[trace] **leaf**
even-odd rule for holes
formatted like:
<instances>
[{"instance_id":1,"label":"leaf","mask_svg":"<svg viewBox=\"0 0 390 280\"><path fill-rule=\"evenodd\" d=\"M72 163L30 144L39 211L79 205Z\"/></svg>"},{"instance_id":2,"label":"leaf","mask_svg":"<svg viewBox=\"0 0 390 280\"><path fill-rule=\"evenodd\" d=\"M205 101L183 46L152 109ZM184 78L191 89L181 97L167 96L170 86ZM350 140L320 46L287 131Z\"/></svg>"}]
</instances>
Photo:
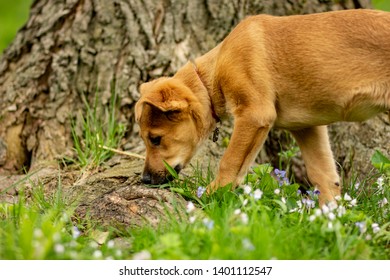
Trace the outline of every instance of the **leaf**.
<instances>
[{"instance_id":1,"label":"leaf","mask_svg":"<svg viewBox=\"0 0 390 280\"><path fill-rule=\"evenodd\" d=\"M170 188L170 190L176 193L183 195L185 194L184 190L180 188Z\"/></svg>"},{"instance_id":2,"label":"leaf","mask_svg":"<svg viewBox=\"0 0 390 280\"><path fill-rule=\"evenodd\" d=\"M268 174L272 172L273 168L270 164L260 164L262 165L257 165L257 166L253 168L253 171L260 176L263 176L264 174Z\"/></svg>"},{"instance_id":3,"label":"leaf","mask_svg":"<svg viewBox=\"0 0 390 280\"><path fill-rule=\"evenodd\" d=\"M275 203L279 205L282 211L282 212L286 213L287 211L287 205L281 201L279 200L275 200L277 199L273 200Z\"/></svg>"},{"instance_id":4,"label":"leaf","mask_svg":"<svg viewBox=\"0 0 390 280\"><path fill-rule=\"evenodd\" d=\"M100 245L104 244L108 239L109 235L109 232L97 230L95 230L91 232L91 236L94 241Z\"/></svg>"},{"instance_id":5,"label":"leaf","mask_svg":"<svg viewBox=\"0 0 390 280\"><path fill-rule=\"evenodd\" d=\"M168 164L164 159L163 162L166 168L171 175L176 179L178 179L178 174L175 169Z\"/></svg>"},{"instance_id":6,"label":"leaf","mask_svg":"<svg viewBox=\"0 0 390 280\"><path fill-rule=\"evenodd\" d=\"M371 163L372 163L374 167L380 170L385 170L390 169L390 159L388 158L380 152L381 151L376 150L371 159Z\"/></svg>"}]
</instances>

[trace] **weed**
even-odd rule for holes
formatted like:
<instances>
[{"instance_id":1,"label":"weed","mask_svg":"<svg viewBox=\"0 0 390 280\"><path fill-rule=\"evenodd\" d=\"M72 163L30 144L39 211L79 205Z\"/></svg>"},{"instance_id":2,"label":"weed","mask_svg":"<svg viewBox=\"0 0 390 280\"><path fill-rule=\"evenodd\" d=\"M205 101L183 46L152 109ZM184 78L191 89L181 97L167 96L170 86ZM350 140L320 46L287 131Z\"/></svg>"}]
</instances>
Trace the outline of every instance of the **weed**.
<instances>
[{"instance_id":1,"label":"weed","mask_svg":"<svg viewBox=\"0 0 390 280\"><path fill-rule=\"evenodd\" d=\"M77 159L72 161L83 167L88 167L92 168L98 166L112 156L113 152L104 147L116 148L123 136L126 128L124 124L118 123L116 119L116 113L117 95L114 88L111 97L109 107L102 108L99 104L99 96L96 92L94 102L92 109L84 95L83 99L86 110L86 115L81 117L82 130L81 135L79 135L76 122L72 120L72 134L75 148L77 155Z\"/></svg>"}]
</instances>

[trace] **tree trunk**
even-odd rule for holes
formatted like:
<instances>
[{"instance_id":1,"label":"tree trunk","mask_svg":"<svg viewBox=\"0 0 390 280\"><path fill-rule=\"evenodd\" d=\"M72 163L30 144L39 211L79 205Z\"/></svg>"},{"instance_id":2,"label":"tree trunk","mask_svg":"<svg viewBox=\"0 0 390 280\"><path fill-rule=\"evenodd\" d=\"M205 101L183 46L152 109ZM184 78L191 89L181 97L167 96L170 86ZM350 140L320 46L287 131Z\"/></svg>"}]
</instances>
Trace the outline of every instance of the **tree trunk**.
<instances>
[{"instance_id":1,"label":"tree trunk","mask_svg":"<svg viewBox=\"0 0 390 280\"><path fill-rule=\"evenodd\" d=\"M268 0L260 1L228 0L187 1L115 0L111 1L99 0L35 0L32 6L29 20L18 33L14 41L5 51L0 61L0 173L13 174L27 170L36 170L43 164L54 163L65 155L72 156L71 121L85 110L82 100L83 94L91 101L97 93L100 105L107 106L113 90L120 96L118 120L129 125L123 147L141 153L144 149L134 122L133 107L139 96L138 87L142 82L165 75L172 75L186 62L203 54L220 42L238 22L248 15L263 13L278 15L302 14L353 8L369 8L369 0L302 0L296 1ZM358 154L369 155L374 148L380 148L389 154L390 149L387 139L389 129L383 123L384 119L378 118L363 124L337 125L330 127L337 158L341 165L350 164ZM286 142L284 132L274 131L259 158L276 163L280 146ZM210 142L205 146L206 154L218 156L223 152L223 147ZM304 174L302 162L296 160L295 169L299 178ZM364 136L362 127L371 134L375 130L379 138L374 141L366 141L373 138ZM361 130L352 139L352 130ZM367 172L366 161L360 167ZM225 126L226 133L230 133L230 125ZM142 165L139 161L139 171Z\"/></svg>"}]
</instances>

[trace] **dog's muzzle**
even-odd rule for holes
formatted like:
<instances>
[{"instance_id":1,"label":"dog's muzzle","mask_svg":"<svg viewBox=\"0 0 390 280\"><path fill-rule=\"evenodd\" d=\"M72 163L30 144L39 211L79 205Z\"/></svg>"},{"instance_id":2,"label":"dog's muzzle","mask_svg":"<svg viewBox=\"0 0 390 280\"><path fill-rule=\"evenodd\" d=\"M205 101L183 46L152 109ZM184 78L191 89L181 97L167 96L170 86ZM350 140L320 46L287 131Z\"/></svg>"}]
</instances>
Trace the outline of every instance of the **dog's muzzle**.
<instances>
[{"instance_id":1,"label":"dog's muzzle","mask_svg":"<svg viewBox=\"0 0 390 280\"><path fill-rule=\"evenodd\" d=\"M148 170L144 170L141 179L142 183L146 184L157 185L166 183L169 181L171 181L175 178L166 170L158 172L153 172ZM183 165L179 164L174 167L174 170L178 173L182 170L182 166Z\"/></svg>"}]
</instances>

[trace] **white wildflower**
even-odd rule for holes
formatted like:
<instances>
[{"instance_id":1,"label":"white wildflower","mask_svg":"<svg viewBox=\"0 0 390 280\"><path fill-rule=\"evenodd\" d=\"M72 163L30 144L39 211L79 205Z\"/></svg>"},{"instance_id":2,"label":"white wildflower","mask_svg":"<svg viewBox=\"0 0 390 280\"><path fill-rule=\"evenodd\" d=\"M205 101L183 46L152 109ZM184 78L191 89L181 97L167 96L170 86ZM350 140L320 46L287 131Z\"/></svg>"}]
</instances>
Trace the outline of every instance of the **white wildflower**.
<instances>
[{"instance_id":1,"label":"white wildflower","mask_svg":"<svg viewBox=\"0 0 390 280\"><path fill-rule=\"evenodd\" d=\"M277 195L281 194L280 193L280 189L278 188L274 190L274 193Z\"/></svg>"},{"instance_id":2,"label":"white wildflower","mask_svg":"<svg viewBox=\"0 0 390 280\"><path fill-rule=\"evenodd\" d=\"M356 222L355 224L359 229L360 233L365 233L367 229L366 228L366 223L364 222Z\"/></svg>"},{"instance_id":3,"label":"white wildflower","mask_svg":"<svg viewBox=\"0 0 390 280\"><path fill-rule=\"evenodd\" d=\"M346 201L350 201L353 199L348 195L350 194L346 193L344 195L344 200Z\"/></svg>"},{"instance_id":4,"label":"white wildflower","mask_svg":"<svg viewBox=\"0 0 390 280\"><path fill-rule=\"evenodd\" d=\"M377 183L379 188L382 188L384 183L384 179L382 176L377 179Z\"/></svg>"},{"instance_id":5,"label":"white wildflower","mask_svg":"<svg viewBox=\"0 0 390 280\"><path fill-rule=\"evenodd\" d=\"M338 206L336 202L334 201L332 201L328 203L329 210L332 211L336 210Z\"/></svg>"},{"instance_id":6,"label":"white wildflower","mask_svg":"<svg viewBox=\"0 0 390 280\"><path fill-rule=\"evenodd\" d=\"M365 238L365 239L369 241L370 239L371 241L372 237L370 234L367 234Z\"/></svg>"},{"instance_id":7,"label":"white wildflower","mask_svg":"<svg viewBox=\"0 0 390 280\"><path fill-rule=\"evenodd\" d=\"M329 220L331 220L331 221L335 219L336 216L335 215L333 212L330 212L328 215Z\"/></svg>"},{"instance_id":8,"label":"white wildflower","mask_svg":"<svg viewBox=\"0 0 390 280\"><path fill-rule=\"evenodd\" d=\"M193 203L194 202L188 202L187 207L186 205L186 209L187 213L190 213L194 211L196 207L195 206Z\"/></svg>"},{"instance_id":9,"label":"white wildflower","mask_svg":"<svg viewBox=\"0 0 390 280\"><path fill-rule=\"evenodd\" d=\"M56 232L53 236L53 241L55 242L59 242L61 240L61 236L59 232Z\"/></svg>"},{"instance_id":10,"label":"white wildflower","mask_svg":"<svg viewBox=\"0 0 390 280\"><path fill-rule=\"evenodd\" d=\"M206 218L203 219L203 223L206 227L206 228L210 230L213 229L214 225L214 221L210 219Z\"/></svg>"},{"instance_id":11,"label":"white wildflower","mask_svg":"<svg viewBox=\"0 0 390 280\"><path fill-rule=\"evenodd\" d=\"M378 224L376 223L374 223L370 226L372 226L373 233L376 233L380 231L380 228Z\"/></svg>"},{"instance_id":12,"label":"white wildflower","mask_svg":"<svg viewBox=\"0 0 390 280\"><path fill-rule=\"evenodd\" d=\"M81 235L80 229L79 231L78 227L74 226L72 228L72 236L75 240L76 239Z\"/></svg>"},{"instance_id":13,"label":"white wildflower","mask_svg":"<svg viewBox=\"0 0 390 280\"><path fill-rule=\"evenodd\" d=\"M314 215L318 217L322 215L322 211L318 208L317 207L314 211Z\"/></svg>"},{"instance_id":14,"label":"white wildflower","mask_svg":"<svg viewBox=\"0 0 390 280\"><path fill-rule=\"evenodd\" d=\"M286 204L286 200L283 196L281 199L281 201L285 204Z\"/></svg>"},{"instance_id":15,"label":"white wildflower","mask_svg":"<svg viewBox=\"0 0 390 280\"><path fill-rule=\"evenodd\" d=\"M57 254L61 254L65 252L65 247L61 244L55 244L54 249L54 250Z\"/></svg>"},{"instance_id":16,"label":"white wildflower","mask_svg":"<svg viewBox=\"0 0 390 280\"><path fill-rule=\"evenodd\" d=\"M190 216L189 219L189 223L192 224L195 222L196 218L195 216Z\"/></svg>"},{"instance_id":17,"label":"white wildflower","mask_svg":"<svg viewBox=\"0 0 390 280\"><path fill-rule=\"evenodd\" d=\"M255 200L257 200L261 199L261 198L263 194L263 193L260 189L256 189L254 192L253 196Z\"/></svg>"},{"instance_id":18,"label":"white wildflower","mask_svg":"<svg viewBox=\"0 0 390 280\"><path fill-rule=\"evenodd\" d=\"M358 200L354 199L350 201L349 205L352 207L353 207L357 205L357 201Z\"/></svg>"},{"instance_id":19,"label":"white wildflower","mask_svg":"<svg viewBox=\"0 0 390 280\"><path fill-rule=\"evenodd\" d=\"M360 184L358 181L356 184L355 182L354 188L355 186L355 190L358 190L360 186Z\"/></svg>"},{"instance_id":20,"label":"white wildflower","mask_svg":"<svg viewBox=\"0 0 390 280\"><path fill-rule=\"evenodd\" d=\"M242 240L242 244L244 248L245 249L249 251L253 251L255 248L255 247L252 243L248 238L246 238Z\"/></svg>"},{"instance_id":21,"label":"white wildflower","mask_svg":"<svg viewBox=\"0 0 390 280\"><path fill-rule=\"evenodd\" d=\"M331 211L330 210L328 206L324 204L322 207L322 210L323 214L327 214Z\"/></svg>"},{"instance_id":22,"label":"white wildflower","mask_svg":"<svg viewBox=\"0 0 390 280\"><path fill-rule=\"evenodd\" d=\"M386 197L384 198L382 199L384 200L379 201L379 206L382 207L386 205L387 203L388 205L388 201Z\"/></svg>"},{"instance_id":23,"label":"white wildflower","mask_svg":"<svg viewBox=\"0 0 390 280\"><path fill-rule=\"evenodd\" d=\"M241 214L241 209L235 209L234 214L237 215Z\"/></svg>"},{"instance_id":24,"label":"white wildflower","mask_svg":"<svg viewBox=\"0 0 390 280\"><path fill-rule=\"evenodd\" d=\"M141 251L133 255L133 260L150 260L151 258L152 257L150 252L146 250L142 250L144 251Z\"/></svg>"},{"instance_id":25,"label":"white wildflower","mask_svg":"<svg viewBox=\"0 0 390 280\"><path fill-rule=\"evenodd\" d=\"M39 238L43 237L43 233L41 229L38 228L34 229L33 234L33 235L35 238Z\"/></svg>"},{"instance_id":26,"label":"white wildflower","mask_svg":"<svg viewBox=\"0 0 390 280\"><path fill-rule=\"evenodd\" d=\"M95 259L99 259L102 258L103 255L101 251L99 250L95 250L93 254L93 256Z\"/></svg>"},{"instance_id":27,"label":"white wildflower","mask_svg":"<svg viewBox=\"0 0 390 280\"><path fill-rule=\"evenodd\" d=\"M114 248L115 244L114 240L109 240L107 243L107 248Z\"/></svg>"},{"instance_id":28,"label":"white wildflower","mask_svg":"<svg viewBox=\"0 0 390 280\"><path fill-rule=\"evenodd\" d=\"M89 244L90 247L96 249L100 246L99 245L96 241L91 241Z\"/></svg>"},{"instance_id":29,"label":"white wildflower","mask_svg":"<svg viewBox=\"0 0 390 280\"><path fill-rule=\"evenodd\" d=\"M251 186L247 185L244 185L243 187L245 195L246 194L250 194L252 191L252 190Z\"/></svg>"},{"instance_id":30,"label":"white wildflower","mask_svg":"<svg viewBox=\"0 0 390 280\"><path fill-rule=\"evenodd\" d=\"M248 224L249 218L247 214L245 213L241 213L240 217L242 222L242 223L247 224Z\"/></svg>"},{"instance_id":31,"label":"white wildflower","mask_svg":"<svg viewBox=\"0 0 390 280\"><path fill-rule=\"evenodd\" d=\"M310 199L303 198L302 201L303 205L304 205L308 208L314 208L315 206L315 201Z\"/></svg>"},{"instance_id":32,"label":"white wildflower","mask_svg":"<svg viewBox=\"0 0 390 280\"><path fill-rule=\"evenodd\" d=\"M122 256L122 251L119 249L115 251L115 256L120 257Z\"/></svg>"},{"instance_id":33,"label":"white wildflower","mask_svg":"<svg viewBox=\"0 0 390 280\"><path fill-rule=\"evenodd\" d=\"M311 215L309 218L309 221L312 222L315 220L316 216L315 215Z\"/></svg>"},{"instance_id":34,"label":"white wildflower","mask_svg":"<svg viewBox=\"0 0 390 280\"><path fill-rule=\"evenodd\" d=\"M341 197L342 196L339 195L335 196L335 200L338 201L342 200L341 199Z\"/></svg>"},{"instance_id":35,"label":"white wildflower","mask_svg":"<svg viewBox=\"0 0 390 280\"><path fill-rule=\"evenodd\" d=\"M343 216L346 212L346 208L345 207L340 205L337 209L337 216L339 217Z\"/></svg>"}]
</instances>

